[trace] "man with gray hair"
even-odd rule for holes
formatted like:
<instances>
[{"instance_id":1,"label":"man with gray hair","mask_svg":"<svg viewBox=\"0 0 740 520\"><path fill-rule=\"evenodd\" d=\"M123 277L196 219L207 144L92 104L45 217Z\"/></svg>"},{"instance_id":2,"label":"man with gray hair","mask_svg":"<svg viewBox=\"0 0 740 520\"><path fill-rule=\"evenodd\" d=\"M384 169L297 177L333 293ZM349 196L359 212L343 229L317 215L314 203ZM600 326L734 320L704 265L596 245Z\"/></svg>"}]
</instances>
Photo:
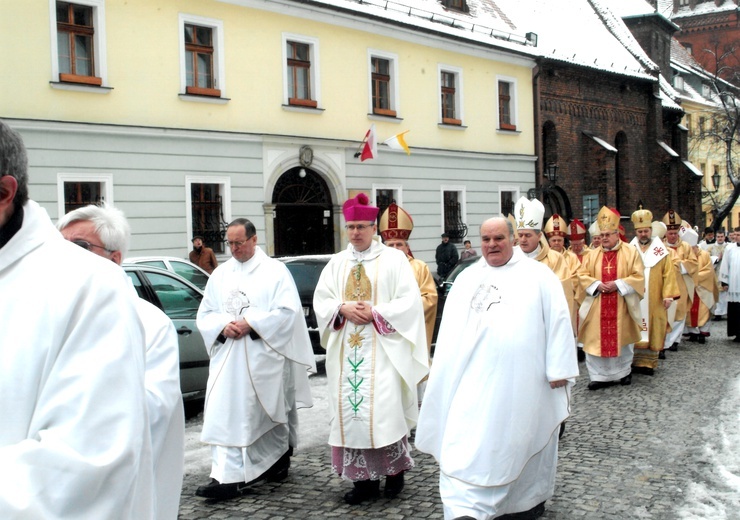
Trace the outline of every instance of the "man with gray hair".
<instances>
[{"instance_id":1,"label":"man with gray hair","mask_svg":"<svg viewBox=\"0 0 740 520\"><path fill-rule=\"evenodd\" d=\"M154 305L138 297L131 286L129 293L134 299L138 316L144 326L146 353L145 385L152 446L152 459L155 482L156 519L177 519L183 475L184 455L184 415L179 374L179 350L176 330L170 318ZM64 215L57 224L64 238L93 253L120 265L128 250L131 236L130 227L122 210L103 204L102 206L90 205L75 210Z\"/></svg>"},{"instance_id":2,"label":"man with gray hair","mask_svg":"<svg viewBox=\"0 0 740 520\"><path fill-rule=\"evenodd\" d=\"M154 517L151 458L144 383L144 332L137 317L126 276L121 270L65 241L55 229L44 209L28 198L27 156L21 137L0 120L0 295L0 314L3 318L0 358L0 415L4 419L0 434L0 510L4 518L118 518L135 520Z\"/></svg>"}]
</instances>

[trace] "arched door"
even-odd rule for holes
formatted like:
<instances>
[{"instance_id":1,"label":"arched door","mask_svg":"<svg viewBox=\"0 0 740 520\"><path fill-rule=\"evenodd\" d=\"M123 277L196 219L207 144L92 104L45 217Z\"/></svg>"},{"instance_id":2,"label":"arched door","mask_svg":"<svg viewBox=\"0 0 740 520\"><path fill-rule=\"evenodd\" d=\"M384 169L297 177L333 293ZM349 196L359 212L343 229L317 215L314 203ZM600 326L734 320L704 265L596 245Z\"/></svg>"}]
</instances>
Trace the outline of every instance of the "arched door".
<instances>
[{"instance_id":1,"label":"arched door","mask_svg":"<svg viewBox=\"0 0 740 520\"><path fill-rule=\"evenodd\" d=\"M287 256L334 253L334 237L331 195L326 183L320 175L309 169L296 167L287 171L278 179L273 192L272 201L275 206L274 222L275 244L275 256Z\"/></svg>"}]
</instances>

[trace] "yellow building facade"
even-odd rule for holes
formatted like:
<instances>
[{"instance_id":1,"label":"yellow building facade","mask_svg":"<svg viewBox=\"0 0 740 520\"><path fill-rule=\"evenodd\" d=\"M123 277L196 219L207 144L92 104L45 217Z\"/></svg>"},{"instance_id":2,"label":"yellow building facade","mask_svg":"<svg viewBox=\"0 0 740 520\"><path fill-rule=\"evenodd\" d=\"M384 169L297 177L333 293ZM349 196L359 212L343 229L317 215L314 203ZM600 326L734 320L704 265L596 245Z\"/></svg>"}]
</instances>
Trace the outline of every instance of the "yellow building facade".
<instances>
[{"instance_id":1,"label":"yellow building facade","mask_svg":"<svg viewBox=\"0 0 740 520\"><path fill-rule=\"evenodd\" d=\"M350 1L323 3L193 0L79 0L70 3L53 0L5 1L1 23L9 47L5 62L12 74L0 75L0 117L22 133L31 153L31 193L56 219L77 204L107 200L124 209L133 225L132 253L185 255L192 235L211 231L213 242L231 217L246 216L256 221L262 243L271 254L333 252L343 246L340 205L356 191L365 191L377 201L395 200L416 217L416 254L430 261L440 233L451 227L473 238L482 219L500 212L501 204L534 186L533 54L531 42L496 19L478 18L479 28L469 31L434 19L437 10L452 20L470 18L430 1L424 14L404 15ZM372 125L379 143L377 157L364 163L354 156ZM297 247L298 224L311 221L322 238L303 248ZM388 148L381 142L404 131L412 155ZM308 191L317 203L289 191ZM215 200L219 208L202 209ZM289 211L289 204L307 206Z\"/></svg>"}]
</instances>

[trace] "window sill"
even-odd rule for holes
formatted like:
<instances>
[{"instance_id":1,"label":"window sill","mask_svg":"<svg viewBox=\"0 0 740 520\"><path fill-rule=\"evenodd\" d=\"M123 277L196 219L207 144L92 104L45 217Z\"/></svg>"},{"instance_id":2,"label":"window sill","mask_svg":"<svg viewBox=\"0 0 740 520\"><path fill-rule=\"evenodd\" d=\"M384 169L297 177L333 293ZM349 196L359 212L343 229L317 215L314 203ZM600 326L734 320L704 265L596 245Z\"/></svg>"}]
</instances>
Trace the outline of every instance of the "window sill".
<instances>
[{"instance_id":1,"label":"window sill","mask_svg":"<svg viewBox=\"0 0 740 520\"><path fill-rule=\"evenodd\" d=\"M369 120L380 121L391 123L400 124L405 119L395 116L387 116L378 114L368 113L367 115Z\"/></svg>"},{"instance_id":2,"label":"window sill","mask_svg":"<svg viewBox=\"0 0 740 520\"><path fill-rule=\"evenodd\" d=\"M318 115L322 114L326 109L320 108L316 108L299 106L295 105L287 105L283 104L281 108L285 111L308 113Z\"/></svg>"},{"instance_id":3,"label":"window sill","mask_svg":"<svg viewBox=\"0 0 740 520\"><path fill-rule=\"evenodd\" d=\"M522 131L520 130L511 130L507 129L497 128L495 132L499 134L510 135L517 135L522 133Z\"/></svg>"},{"instance_id":4,"label":"window sill","mask_svg":"<svg viewBox=\"0 0 740 520\"><path fill-rule=\"evenodd\" d=\"M111 87L90 85L81 83L58 82L54 81L49 81L51 88L61 90L73 91L100 94L108 94L114 89Z\"/></svg>"},{"instance_id":5,"label":"window sill","mask_svg":"<svg viewBox=\"0 0 740 520\"><path fill-rule=\"evenodd\" d=\"M182 94L178 94L178 96L181 101L194 102L206 103L217 104L226 104L231 98L227 98L208 96L204 95Z\"/></svg>"},{"instance_id":6,"label":"window sill","mask_svg":"<svg viewBox=\"0 0 740 520\"><path fill-rule=\"evenodd\" d=\"M442 129L455 130L463 130L467 129L467 126L461 124L461 125L450 124L446 123L438 123L438 127Z\"/></svg>"}]
</instances>

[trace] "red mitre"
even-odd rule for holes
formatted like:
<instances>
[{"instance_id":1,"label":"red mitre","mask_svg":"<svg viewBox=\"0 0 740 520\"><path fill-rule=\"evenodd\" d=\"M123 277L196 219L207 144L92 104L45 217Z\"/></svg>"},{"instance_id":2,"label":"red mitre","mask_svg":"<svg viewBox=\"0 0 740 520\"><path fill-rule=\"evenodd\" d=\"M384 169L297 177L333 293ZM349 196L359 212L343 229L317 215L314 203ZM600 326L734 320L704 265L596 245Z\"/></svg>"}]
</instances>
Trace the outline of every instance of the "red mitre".
<instances>
[{"instance_id":1,"label":"red mitre","mask_svg":"<svg viewBox=\"0 0 740 520\"><path fill-rule=\"evenodd\" d=\"M586 231L585 225L581 221L577 219L573 219L569 226L569 240L580 240L585 239L587 229Z\"/></svg>"}]
</instances>

